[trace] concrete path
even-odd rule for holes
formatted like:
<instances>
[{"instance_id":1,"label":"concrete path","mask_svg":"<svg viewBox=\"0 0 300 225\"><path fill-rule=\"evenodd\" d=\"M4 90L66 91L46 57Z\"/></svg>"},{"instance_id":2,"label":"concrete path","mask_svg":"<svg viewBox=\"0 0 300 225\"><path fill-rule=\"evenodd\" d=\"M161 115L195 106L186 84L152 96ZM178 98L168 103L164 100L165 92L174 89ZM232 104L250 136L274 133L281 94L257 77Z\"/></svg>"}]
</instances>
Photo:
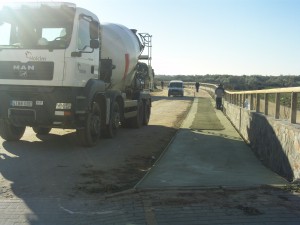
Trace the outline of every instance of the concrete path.
<instances>
[{"instance_id":1,"label":"concrete path","mask_svg":"<svg viewBox=\"0 0 300 225\"><path fill-rule=\"evenodd\" d=\"M223 130L204 130L196 131L190 129L196 114L202 112L197 112L199 98L195 98L189 114L185 121L173 140L160 158L149 172L136 186L137 189L167 188L198 187L248 187L260 185L282 185L287 183L284 179L271 171L263 165L255 156L248 145L244 141L221 111L216 110L217 116L225 129ZM207 94L206 98L210 98Z\"/></svg>"}]
</instances>

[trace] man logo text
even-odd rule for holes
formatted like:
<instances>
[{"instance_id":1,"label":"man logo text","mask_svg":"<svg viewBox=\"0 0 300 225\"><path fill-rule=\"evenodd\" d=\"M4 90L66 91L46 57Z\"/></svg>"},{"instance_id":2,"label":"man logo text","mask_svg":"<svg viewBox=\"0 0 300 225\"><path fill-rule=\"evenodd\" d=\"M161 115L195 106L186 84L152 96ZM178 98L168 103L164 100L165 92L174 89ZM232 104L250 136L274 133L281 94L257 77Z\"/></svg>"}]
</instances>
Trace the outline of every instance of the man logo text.
<instances>
[{"instance_id":1,"label":"man logo text","mask_svg":"<svg viewBox=\"0 0 300 225\"><path fill-rule=\"evenodd\" d=\"M34 71L35 70L34 65L13 65L13 70L22 71Z\"/></svg>"}]
</instances>

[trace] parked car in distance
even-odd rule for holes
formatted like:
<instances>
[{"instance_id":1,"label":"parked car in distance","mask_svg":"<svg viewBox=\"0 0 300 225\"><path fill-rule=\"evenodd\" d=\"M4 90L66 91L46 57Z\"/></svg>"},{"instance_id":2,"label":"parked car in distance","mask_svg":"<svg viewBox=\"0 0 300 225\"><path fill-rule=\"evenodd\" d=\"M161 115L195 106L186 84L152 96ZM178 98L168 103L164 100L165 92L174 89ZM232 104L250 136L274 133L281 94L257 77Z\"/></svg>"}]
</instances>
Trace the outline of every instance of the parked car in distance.
<instances>
[{"instance_id":1,"label":"parked car in distance","mask_svg":"<svg viewBox=\"0 0 300 225\"><path fill-rule=\"evenodd\" d=\"M168 97L173 96L184 96L184 86L183 81L179 80L172 80L169 82L168 89Z\"/></svg>"}]
</instances>

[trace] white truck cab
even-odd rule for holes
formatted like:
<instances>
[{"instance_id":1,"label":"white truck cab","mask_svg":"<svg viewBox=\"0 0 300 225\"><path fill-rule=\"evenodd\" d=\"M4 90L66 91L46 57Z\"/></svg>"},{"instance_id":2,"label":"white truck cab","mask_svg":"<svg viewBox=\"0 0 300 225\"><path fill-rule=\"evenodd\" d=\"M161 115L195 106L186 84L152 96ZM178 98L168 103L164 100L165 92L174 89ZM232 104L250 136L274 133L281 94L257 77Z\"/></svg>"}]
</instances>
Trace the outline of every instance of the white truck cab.
<instances>
[{"instance_id":1,"label":"white truck cab","mask_svg":"<svg viewBox=\"0 0 300 225\"><path fill-rule=\"evenodd\" d=\"M0 136L8 141L16 141L22 137L27 126L32 127L37 134L48 134L52 128L75 129L82 144L86 146L94 146L101 135L109 137L114 137L119 125L139 127L148 123L150 115L151 99L148 86L153 71L150 65L140 62L140 56L146 44L135 34L136 30L132 30L122 25L112 24L100 24L99 18L95 14L72 3L58 2L40 2L22 3L18 2L4 6L0 11L0 100L2 104L0 108ZM143 57L149 60L152 57Z\"/></svg>"}]
</instances>

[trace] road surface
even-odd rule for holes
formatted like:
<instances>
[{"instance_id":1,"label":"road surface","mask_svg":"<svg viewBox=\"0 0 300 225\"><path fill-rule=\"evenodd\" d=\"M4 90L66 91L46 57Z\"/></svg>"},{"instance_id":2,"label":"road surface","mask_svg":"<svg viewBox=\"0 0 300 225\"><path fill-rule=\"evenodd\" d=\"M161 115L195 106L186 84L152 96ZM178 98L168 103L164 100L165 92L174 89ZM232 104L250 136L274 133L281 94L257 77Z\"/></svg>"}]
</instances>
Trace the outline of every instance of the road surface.
<instances>
[{"instance_id":1,"label":"road surface","mask_svg":"<svg viewBox=\"0 0 300 225\"><path fill-rule=\"evenodd\" d=\"M29 197L71 197L75 196L80 197L87 197L100 195L107 193L121 191L133 187L145 174L168 144L184 119L193 99L193 90L187 91L185 97L167 97L167 92L165 90L161 92L153 92L153 101L152 112L149 125L138 129L129 129L121 128L115 138L111 139L101 139L97 146L89 148L80 147L76 141L76 135L74 130L67 130L53 129L49 135L36 135L31 128L27 128L26 132L21 141L15 142L7 142L0 138L0 198Z\"/></svg>"}]
</instances>

